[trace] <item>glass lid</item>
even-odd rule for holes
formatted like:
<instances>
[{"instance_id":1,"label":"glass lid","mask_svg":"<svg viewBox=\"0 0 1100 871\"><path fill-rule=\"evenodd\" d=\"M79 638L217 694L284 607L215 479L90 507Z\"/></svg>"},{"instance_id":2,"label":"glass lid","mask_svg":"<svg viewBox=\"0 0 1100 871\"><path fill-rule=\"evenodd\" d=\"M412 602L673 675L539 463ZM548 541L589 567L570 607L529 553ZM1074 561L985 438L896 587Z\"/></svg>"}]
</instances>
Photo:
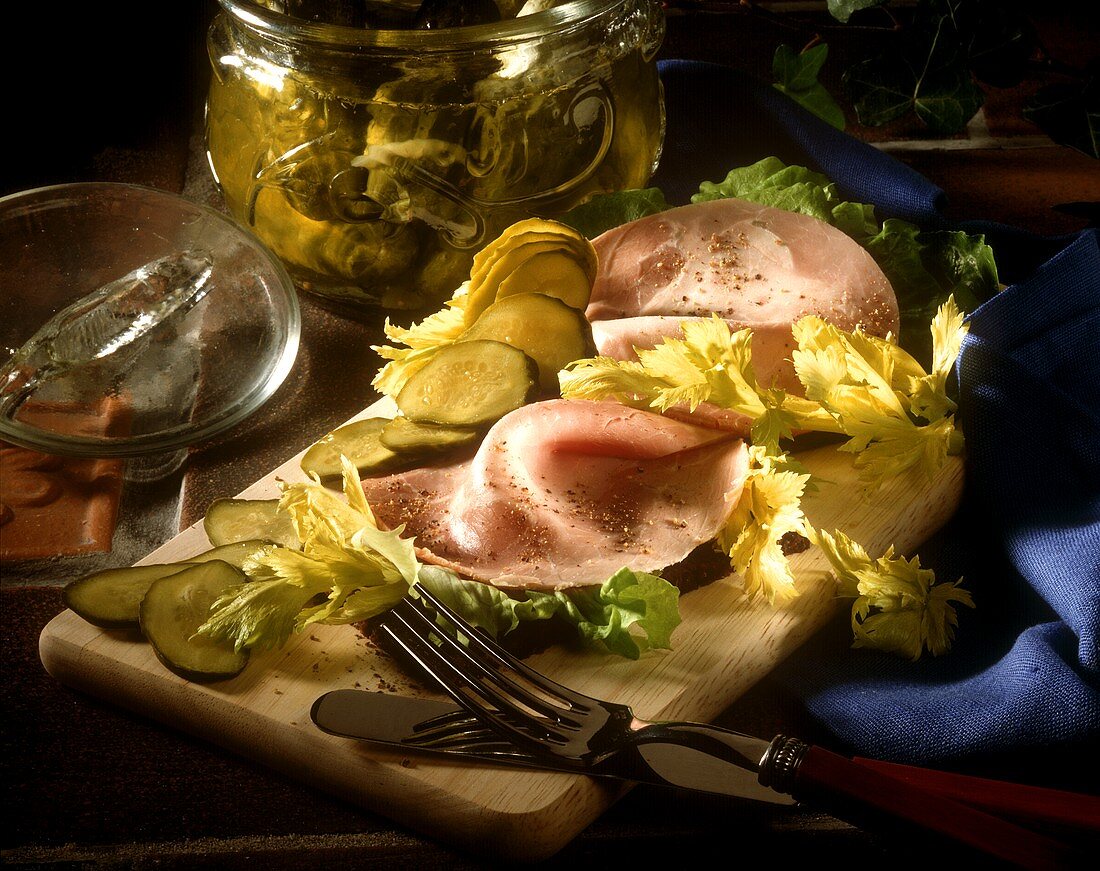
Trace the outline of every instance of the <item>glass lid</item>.
<instances>
[{"instance_id":1,"label":"glass lid","mask_svg":"<svg viewBox=\"0 0 1100 871\"><path fill-rule=\"evenodd\" d=\"M300 319L293 283L281 264L258 240L226 216L166 192L125 184L85 183L35 189L0 198L0 439L48 453L102 457L147 454L177 449L213 437L245 419L268 399L288 374L298 349Z\"/></svg>"}]
</instances>

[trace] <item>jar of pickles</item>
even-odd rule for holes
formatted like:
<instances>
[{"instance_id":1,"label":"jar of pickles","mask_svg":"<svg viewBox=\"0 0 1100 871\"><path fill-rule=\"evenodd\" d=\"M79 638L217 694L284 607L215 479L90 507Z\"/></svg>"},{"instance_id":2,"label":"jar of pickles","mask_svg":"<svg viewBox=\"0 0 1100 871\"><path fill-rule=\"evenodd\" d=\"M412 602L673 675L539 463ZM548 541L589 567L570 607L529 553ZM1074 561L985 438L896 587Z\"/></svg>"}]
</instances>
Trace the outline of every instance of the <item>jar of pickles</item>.
<instances>
[{"instance_id":1,"label":"jar of pickles","mask_svg":"<svg viewBox=\"0 0 1100 871\"><path fill-rule=\"evenodd\" d=\"M210 165L231 213L251 228L285 263L300 288L340 302L390 308L434 307L467 277L473 255L509 225L529 216L554 217L598 193L643 186L656 166L663 136L663 110L654 57L664 34L663 14L655 0L578 0L554 7L551 0L512 0L264 0L219 0L223 9L210 28L209 49L214 72L207 104L207 146Z\"/></svg>"}]
</instances>

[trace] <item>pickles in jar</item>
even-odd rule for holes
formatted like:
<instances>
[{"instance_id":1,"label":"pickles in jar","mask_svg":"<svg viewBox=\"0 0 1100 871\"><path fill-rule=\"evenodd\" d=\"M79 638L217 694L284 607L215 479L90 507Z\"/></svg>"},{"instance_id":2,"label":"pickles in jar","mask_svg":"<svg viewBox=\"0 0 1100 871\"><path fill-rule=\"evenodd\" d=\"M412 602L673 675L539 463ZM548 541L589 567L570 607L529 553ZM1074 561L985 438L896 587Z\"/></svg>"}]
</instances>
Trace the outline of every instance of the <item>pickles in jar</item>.
<instances>
[{"instance_id":1,"label":"pickles in jar","mask_svg":"<svg viewBox=\"0 0 1100 871\"><path fill-rule=\"evenodd\" d=\"M231 212L249 226L275 251L302 288L349 302L395 308L435 307L468 275L473 254L518 219L562 213L595 193L644 185L656 163L664 123L653 55L664 31L660 8L649 0L610 0L597 14L554 23L539 16L475 28L371 31L304 22L239 2L228 4L210 32L210 52L215 70L206 111L209 160Z\"/></svg>"}]
</instances>

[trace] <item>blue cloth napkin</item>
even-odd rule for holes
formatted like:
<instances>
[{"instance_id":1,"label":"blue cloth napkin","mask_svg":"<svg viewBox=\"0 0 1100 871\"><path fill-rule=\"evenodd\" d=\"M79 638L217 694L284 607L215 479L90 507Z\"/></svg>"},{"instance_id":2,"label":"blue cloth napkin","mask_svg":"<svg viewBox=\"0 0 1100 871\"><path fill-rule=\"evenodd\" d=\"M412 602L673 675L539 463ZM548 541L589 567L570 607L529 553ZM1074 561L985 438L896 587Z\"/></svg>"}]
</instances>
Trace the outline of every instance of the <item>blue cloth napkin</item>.
<instances>
[{"instance_id":1,"label":"blue cloth napkin","mask_svg":"<svg viewBox=\"0 0 1100 871\"><path fill-rule=\"evenodd\" d=\"M1100 735L1100 235L1095 231L1048 239L993 223L967 222L956 227L986 234L1008 288L969 315L970 332L959 358L960 422L967 439L967 487L956 519L920 553L943 580L964 576L978 608L961 608L957 640L950 654L913 663L872 651L852 650L846 614L783 665L778 676L801 696L808 710L855 753L907 762L928 762L1092 740ZM836 182L846 198L875 204L879 217L901 217L928 229L946 228L944 192L915 171L820 121L774 89L727 67L669 60L659 66L666 98L667 136L661 166L653 181L673 203L686 203L701 180L720 181L730 169L770 155L820 171Z\"/></svg>"}]
</instances>

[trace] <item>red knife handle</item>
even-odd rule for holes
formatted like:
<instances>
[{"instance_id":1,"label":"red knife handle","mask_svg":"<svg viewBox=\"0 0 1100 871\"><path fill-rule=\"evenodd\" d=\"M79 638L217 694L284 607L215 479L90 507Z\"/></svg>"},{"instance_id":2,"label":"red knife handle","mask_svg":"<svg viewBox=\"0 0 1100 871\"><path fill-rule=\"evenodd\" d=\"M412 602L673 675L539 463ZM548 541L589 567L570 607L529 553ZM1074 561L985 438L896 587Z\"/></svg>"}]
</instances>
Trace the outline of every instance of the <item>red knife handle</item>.
<instances>
[{"instance_id":1,"label":"red knife handle","mask_svg":"<svg viewBox=\"0 0 1100 871\"><path fill-rule=\"evenodd\" d=\"M1048 824L1060 828L1100 832L1100 797L935 770L859 757L854 757L854 762L899 780L997 815L1010 817L1020 822Z\"/></svg>"},{"instance_id":2,"label":"red knife handle","mask_svg":"<svg viewBox=\"0 0 1100 871\"><path fill-rule=\"evenodd\" d=\"M1021 867L1032 869L1053 869L1078 867L1082 858L1063 843L972 807L890 776L819 747L779 735L773 743L761 765L761 782L813 804L837 816L870 828L908 829L917 828Z\"/></svg>"}]
</instances>

